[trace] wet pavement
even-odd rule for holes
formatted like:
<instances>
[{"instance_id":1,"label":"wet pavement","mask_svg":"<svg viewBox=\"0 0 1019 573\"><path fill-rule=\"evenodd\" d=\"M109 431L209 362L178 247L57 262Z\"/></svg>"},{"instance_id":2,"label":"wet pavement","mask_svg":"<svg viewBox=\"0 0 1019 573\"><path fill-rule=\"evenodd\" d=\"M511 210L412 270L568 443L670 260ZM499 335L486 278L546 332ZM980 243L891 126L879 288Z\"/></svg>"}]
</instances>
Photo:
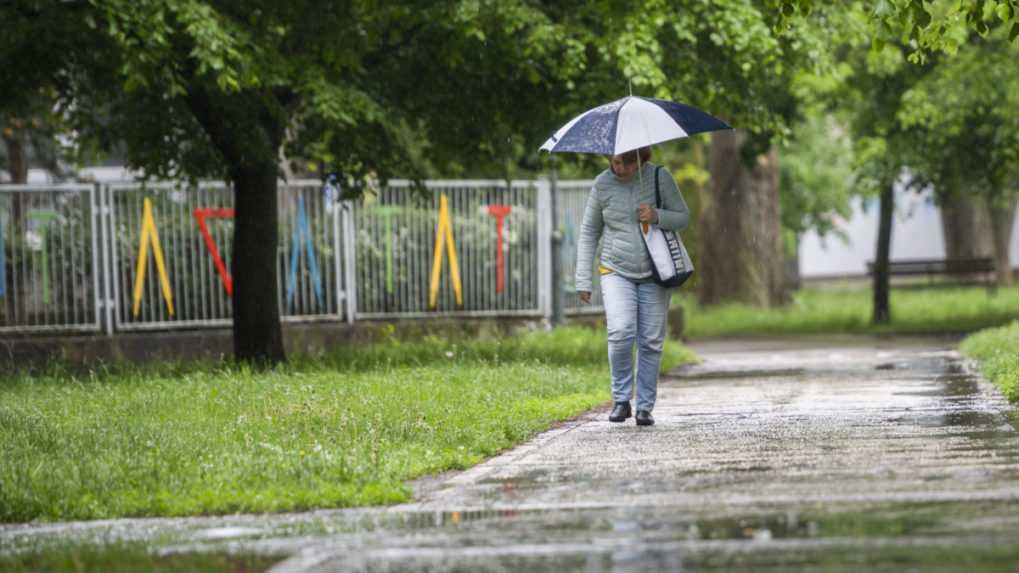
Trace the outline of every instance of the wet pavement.
<instances>
[{"instance_id":1,"label":"wet pavement","mask_svg":"<svg viewBox=\"0 0 1019 573\"><path fill-rule=\"evenodd\" d=\"M141 542L162 553L223 552L280 556L272 571L499 571L518 570L649 571L751 570L1012 571L1019 556L1019 418L997 390L971 372L956 353L953 339L828 338L790 341L726 341L693 345L704 362L672 372L661 383L653 427L607 423L607 411L591 412L465 472L415 482L415 503L379 509L340 510L269 516L134 520L26 526L0 526L0 551L28 551L53 542Z\"/></svg>"}]
</instances>

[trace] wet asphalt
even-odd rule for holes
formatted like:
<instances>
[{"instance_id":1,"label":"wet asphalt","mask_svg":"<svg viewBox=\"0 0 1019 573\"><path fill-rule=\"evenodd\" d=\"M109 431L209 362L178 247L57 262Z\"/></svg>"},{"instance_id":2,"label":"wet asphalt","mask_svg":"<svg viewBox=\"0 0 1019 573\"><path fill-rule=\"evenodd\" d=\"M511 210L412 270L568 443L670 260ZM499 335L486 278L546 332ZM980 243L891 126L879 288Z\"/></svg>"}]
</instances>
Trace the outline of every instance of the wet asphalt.
<instances>
[{"instance_id":1,"label":"wet asphalt","mask_svg":"<svg viewBox=\"0 0 1019 573\"><path fill-rule=\"evenodd\" d=\"M1012 406L955 353L956 338L822 338L775 341L722 341L693 344L703 362L671 372L661 382L653 427L608 423L607 408L583 415L467 471L415 481L415 503L390 507L291 514L0 526L0 550L25 551L59 540L91 543L142 542L166 556L195 551L279 555L275 572L378 571L860 571L1014 571L1019 553L1019 417Z\"/></svg>"}]
</instances>

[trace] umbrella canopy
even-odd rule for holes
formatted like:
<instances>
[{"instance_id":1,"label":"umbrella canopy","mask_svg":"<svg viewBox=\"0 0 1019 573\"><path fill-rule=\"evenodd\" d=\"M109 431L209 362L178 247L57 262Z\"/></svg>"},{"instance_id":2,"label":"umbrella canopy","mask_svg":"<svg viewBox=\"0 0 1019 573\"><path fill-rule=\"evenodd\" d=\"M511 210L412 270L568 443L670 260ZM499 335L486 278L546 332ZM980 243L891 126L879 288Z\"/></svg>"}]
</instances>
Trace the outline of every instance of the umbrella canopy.
<instances>
[{"instance_id":1,"label":"umbrella canopy","mask_svg":"<svg viewBox=\"0 0 1019 573\"><path fill-rule=\"evenodd\" d=\"M694 107L669 101L642 97L629 96L589 110L577 116L562 127L544 143L540 149L551 152L573 152L616 155L635 149L704 132L731 129L728 124Z\"/></svg>"}]
</instances>

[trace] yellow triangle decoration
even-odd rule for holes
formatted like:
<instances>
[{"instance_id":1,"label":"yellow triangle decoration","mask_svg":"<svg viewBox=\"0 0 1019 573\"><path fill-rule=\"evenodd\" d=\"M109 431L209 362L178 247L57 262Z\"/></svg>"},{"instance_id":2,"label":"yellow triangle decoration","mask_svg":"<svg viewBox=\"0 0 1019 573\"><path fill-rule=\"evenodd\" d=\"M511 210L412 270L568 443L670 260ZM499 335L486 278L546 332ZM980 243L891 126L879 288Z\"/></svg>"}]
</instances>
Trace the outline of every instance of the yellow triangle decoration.
<instances>
[{"instance_id":1,"label":"yellow triangle decoration","mask_svg":"<svg viewBox=\"0 0 1019 573\"><path fill-rule=\"evenodd\" d=\"M442 249L444 242L450 261L450 271L457 305L463 306L462 288L451 222L449 214L448 199L446 194L441 194L440 199L440 207L437 227L430 288L430 307L434 309L437 305L442 261Z\"/></svg>"},{"instance_id":2,"label":"yellow triangle decoration","mask_svg":"<svg viewBox=\"0 0 1019 573\"><path fill-rule=\"evenodd\" d=\"M147 267L148 245L151 240L153 247L153 252L159 274L163 296L171 316L174 316L173 298L164 262L163 253L160 245L158 233L153 217L150 199L146 198L144 202L144 209L134 292L133 316L137 318L140 311L142 292Z\"/></svg>"}]
</instances>

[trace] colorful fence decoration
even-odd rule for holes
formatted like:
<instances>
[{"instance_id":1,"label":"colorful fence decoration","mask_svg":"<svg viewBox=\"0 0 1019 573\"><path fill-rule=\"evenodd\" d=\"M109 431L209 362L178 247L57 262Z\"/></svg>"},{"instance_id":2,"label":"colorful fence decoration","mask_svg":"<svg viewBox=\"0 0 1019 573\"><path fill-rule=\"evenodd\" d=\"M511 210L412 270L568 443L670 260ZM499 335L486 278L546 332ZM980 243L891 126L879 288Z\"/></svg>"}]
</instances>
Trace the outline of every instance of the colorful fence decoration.
<instances>
[{"instance_id":1,"label":"colorful fence decoration","mask_svg":"<svg viewBox=\"0 0 1019 573\"><path fill-rule=\"evenodd\" d=\"M307 256L307 264L312 276L312 284L317 301L322 305L321 280L317 263L317 256L308 223L303 197L298 195L297 199L298 205L298 214L297 223L294 227L291 244L290 270L288 277L286 299L288 308L292 303L297 281L297 271L301 250L304 250Z\"/></svg>"},{"instance_id":2,"label":"colorful fence decoration","mask_svg":"<svg viewBox=\"0 0 1019 573\"><path fill-rule=\"evenodd\" d=\"M341 321L442 316L529 316L538 318L550 316L551 248L550 185L543 181L428 181L423 190L405 181L393 181L358 201L340 200L340 188L329 189L317 181L297 181L279 184L279 307L285 321ZM0 185L0 331L69 330L118 331L229 326L236 278L231 273L235 214L233 192L225 183L182 184L126 182L96 185L26 187ZM563 244L564 266L569 263L570 229L580 224L570 219L558 226L568 237ZM568 217L575 217L568 200L562 202ZM575 192L567 188L558 196L565 198Z\"/></svg>"},{"instance_id":3,"label":"colorful fence decoration","mask_svg":"<svg viewBox=\"0 0 1019 573\"><path fill-rule=\"evenodd\" d=\"M488 214L496 219L496 259L497 275L496 292L501 293L505 291L505 265L503 245L503 236L504 222L507 216L512 213L512 206L508 205L488 205L487 210Z\"/></svg>"},{"instance_id":4,"label":"colorful fence decoration","mask_svg":"<svg viewBox=\"0 0 1019 573\"><path fill-rule=\"evenodd\" d=\"M134 291L133 315L138 318L142 299L143 285L144 285L148 259L148 251L151 246L159 275L159 279L163 297L170 315L174 315L173 297L162 249L160 244L158 232L152 212L151 201L147 197L144 202L140 241Z\"/></svg>"},{"instance_id":5,"label":"colorful fence decoration","mask_svg":"<svg viewBox=\"0 0 1019 573\"><path fill-rule=\"evenodd\" d=\"M462 286L456 252L456 247L449 214L447 194L441 194L440 199L440 204L437 228L435 234L435 244L431 277L429 304L431 308L437 307L440 275L443 257L443 245L445 244L448 255L451 279L455 294L457 305L463 306Z\"/></svg>"},{"instance_id":6,"label":"colorful fence decoration","mask_svg":"<svg viewBox=\"0 0 1019 573\"><path fill-rule=\"evenodd\" d=\"M206 219L232 219L235 211L231 208L198 208L193 211L193 215L199 227L199 231L203 238L223 285L227 295L232 297L233 283L231 273L226 269L215 240L210 233Z\"/></svg>"}]
</instances>

